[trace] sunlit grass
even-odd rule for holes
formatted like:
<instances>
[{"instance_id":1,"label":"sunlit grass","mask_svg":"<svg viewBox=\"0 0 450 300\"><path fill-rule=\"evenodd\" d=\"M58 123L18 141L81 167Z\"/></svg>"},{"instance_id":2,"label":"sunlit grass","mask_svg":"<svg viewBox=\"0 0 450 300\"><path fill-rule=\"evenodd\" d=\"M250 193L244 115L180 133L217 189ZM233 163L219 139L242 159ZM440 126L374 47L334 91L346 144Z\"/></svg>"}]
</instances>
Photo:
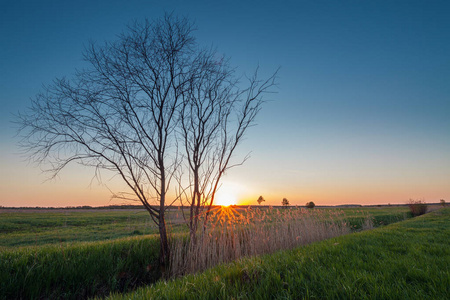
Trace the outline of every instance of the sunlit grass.
<instances>
[{"instance_id":1,"label":"sunlit grass","mask_svg":"<svg viewBox=\"0 0 450 300\"><path fill-rule=\"evenodd\" d=\"M309 210L301 208L283 209L265 209L253 208L237 210L233 207L218 207L210 213L208 223L196 234L194 243L188 239L175 239L171 241L171 276L178 276L201 271L221 263L233 261L243 257L271 253L283 249L289 249L317 241L345 234L350 233L350 228L344 220L342 212L335 210Z\"/></svg>"}]
</instances>

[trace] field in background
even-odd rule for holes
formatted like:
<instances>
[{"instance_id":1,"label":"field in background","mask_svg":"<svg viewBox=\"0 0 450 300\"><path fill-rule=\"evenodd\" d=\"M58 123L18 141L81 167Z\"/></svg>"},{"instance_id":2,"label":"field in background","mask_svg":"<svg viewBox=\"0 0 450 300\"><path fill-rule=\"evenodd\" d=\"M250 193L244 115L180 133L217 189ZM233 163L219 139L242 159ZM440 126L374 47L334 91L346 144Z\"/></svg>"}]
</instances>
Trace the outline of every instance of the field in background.
<instances>
[{"instance_id":1,"label":"field in background","mask_svg":"<svg viewBox=\"0 0 450 300\"><path fill-rule=\"evenodd\" d=\"M158 233L157 228L151 219L148 212L142 209L48 209L4 209L0 211L0 247L36 246L69 242L78 242L111 240L125 237L156 234ZM174 224L172 227L174 233L182 229L180 225L182 218L176 220L177 216L176 210L169 212L169 220Z\"/></svg>"},{"instance_id":2,"label":"field in background","mask_svg":"<svg viewBox=\"0 0 450 300\"><path fill-rule=\"evenodd\" d=\"M143 209L48 209L0 209L0 247L34 246L72 242L113 240L119 238L144 235L158 234L157 228L151 220L147 211ZM375 226L387 224L405 219L408 215L408 208L404 206L380 207L340 208L320 208L315 210L336 210L343 211L347 220L354 229L360 229L361 219L370 215ZM172 232L187 232L186 227L182 225L183 219L181 211L177 209L171 209L168 215ZM245 213L246 207L237 207L236 210L241 213ZM263 207L262 210L268 210L268 207Z\"/></svg>"}]
</instances>

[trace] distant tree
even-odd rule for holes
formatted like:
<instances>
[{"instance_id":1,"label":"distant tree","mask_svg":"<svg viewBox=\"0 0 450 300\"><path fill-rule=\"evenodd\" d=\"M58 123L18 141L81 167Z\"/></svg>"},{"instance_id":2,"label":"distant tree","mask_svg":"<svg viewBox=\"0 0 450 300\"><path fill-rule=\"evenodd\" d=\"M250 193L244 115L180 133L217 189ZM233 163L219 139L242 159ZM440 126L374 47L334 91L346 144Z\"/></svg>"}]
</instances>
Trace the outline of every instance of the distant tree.
<instances>
[{"instance_id":1,"label":"distant tree","mask_svg":"<svg viewBox=\"0 0 450 300\"><path fill-rule=\"evenodd\" d=\"M257 201L260 206L262 202L265 202L265 198L264 200L263 196L259 196L258 200Z\"/></svg>"},{"instance_id":2,"label":"distant tree","mask_svg":"<svg viewBox=\"0 0 450 300\"><path fill-rule=\"evenodd\" d=\"M440 199L440 203L444 208L446 205L446 201L444 199Z\"/></svg>"},{"instance_id":3,"label":"distant tree","mask_svg":"<svg viewBox=\"0 0 450 300\"><path fill-rule=\"evenodd\" d=\"M307 208L314 208L315 207L315 203L311 201L312 202L307 202L306 205Z\"/></svg>"},{"instance_id":4,"label":"distant tree","mask_svg":"<svg viewBox=\"0 0 450 300\"><path fill-rule=\"evenodd\" d=\"M283 198L282 203L283 206L285 207L289 206L289 200L287 198Z\"/></svg>"}]
</instances>

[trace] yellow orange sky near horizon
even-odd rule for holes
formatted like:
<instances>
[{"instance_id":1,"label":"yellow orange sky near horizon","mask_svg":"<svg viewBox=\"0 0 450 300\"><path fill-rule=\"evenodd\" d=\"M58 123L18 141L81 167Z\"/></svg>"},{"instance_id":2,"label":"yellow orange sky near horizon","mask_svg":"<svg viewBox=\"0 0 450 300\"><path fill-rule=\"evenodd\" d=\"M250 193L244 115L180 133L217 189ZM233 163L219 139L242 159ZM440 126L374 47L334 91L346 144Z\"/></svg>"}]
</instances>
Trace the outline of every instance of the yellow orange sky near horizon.
<instances>
[{"instance_id":1,"label":"yellow orange sky near horizon","mask_svg":"<svg viewBox=\"0 0 450 300\"><path fill-rule=\"evenodd\" d=\"M277 178L279 174L269 174L262 179L252 175L251 162L248 167L241 167L242 172L231 172L225 176L217 196L217 204L257 205L258 196L263 196L266 200L265 205L281 205L282 198L287 198L291 205L303 205L307 202L312 201L317 205L330 205L353 204L371 205L378 204L405 204L410 199L421 199L431 203L439 202L440 199L450 200L448 185L445 181L445 176L424 179L420 177L411 177L398 181L386 180L370 181L364 178L357 180L347 180L339 178L332 180L330 175L322 180L318 176L312 177L280 179L271 181L271 177ZM0 187L2 191L0 198L0 206L11 207L43 207L92 206L104 206L120 204L141 204L137 202L126 202L122 200L111 199L111 191L116 192L127 191L126 187L117 177L107 176L102 177L103 184L99 184L93 177L93 170L76 165L69 165L55 180L45 181L46 175L42 173L38 167L29 165L24 162L17 162L7 157L1 157L7 161L5 170L0 175Z\"/></svg>"},{"instance_id":2,"label":"yellow orange sky near horizon","mask_svg":"<svg viewBox=\"0 0 450 300\"><path fill-rule=\"evenodd\" d=\"M424 200L429 203L436 202L443 198L439 192L431 193L426 197L418 193L418 195L406 193L400 189L391 188L382 190L377 190L367 193L367 189L362 187L358 189L353 188L348 190L329 187L322 189L294 189L286 190L282 193L275 191L262 190L258 187L252 189L244 187L227 180L218 193L215 204L220 205L257 205L257 200L260 195L264 197L266 201L261 204L266 205L281 205L281 200L285 197L289 200L291 205L303 205L307 202L312 201L319 205L331 205L354 204L370 205L379 204L405 204L411 198ZM62 178L42 183L42 178L38 179L34 178L32 185L29 178L26 186L14 183L4 191L0 205L8 207L33 207L37 206L44 207L56 207L79 206L103 206L119 204L141 204L136 202L111 199L111 192L105 187L96 183L90 185L90 180L74 182L67 182ZM120 191L110 186L108 187L116 192Z\"/></svg>"}]
</instances>

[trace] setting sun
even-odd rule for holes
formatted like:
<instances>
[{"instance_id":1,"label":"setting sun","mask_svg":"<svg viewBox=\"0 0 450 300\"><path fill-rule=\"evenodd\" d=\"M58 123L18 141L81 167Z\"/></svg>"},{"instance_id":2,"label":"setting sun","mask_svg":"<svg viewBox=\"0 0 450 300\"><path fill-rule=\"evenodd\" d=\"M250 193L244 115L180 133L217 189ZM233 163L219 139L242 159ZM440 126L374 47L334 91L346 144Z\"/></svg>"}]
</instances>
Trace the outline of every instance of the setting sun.
<instances>
[{"instance_id":1,"label":"setting sun","mask_svg":"<svg viewBox=\"0 0 450 300\"><path fill-rule=\"evenodd\" d=\"M234 194L230 192L226 191L218 191L216 195L216 198L214 202L215 205L225 206L236 205L237 203L237 196Z\"/></svg>"}]
</instances>

